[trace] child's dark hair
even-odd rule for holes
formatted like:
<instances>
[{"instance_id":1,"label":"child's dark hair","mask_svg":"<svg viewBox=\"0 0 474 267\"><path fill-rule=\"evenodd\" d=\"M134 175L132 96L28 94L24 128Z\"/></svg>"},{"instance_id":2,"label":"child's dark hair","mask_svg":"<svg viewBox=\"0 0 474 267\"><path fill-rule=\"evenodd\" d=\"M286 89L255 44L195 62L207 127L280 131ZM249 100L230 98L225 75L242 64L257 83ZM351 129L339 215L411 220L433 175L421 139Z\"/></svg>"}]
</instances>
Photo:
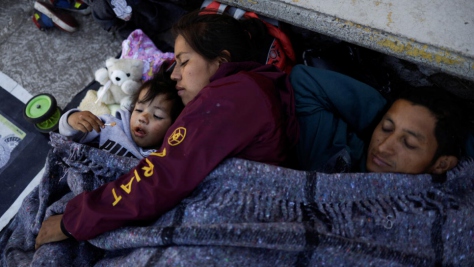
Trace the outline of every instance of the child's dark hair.
<instances>
[{"instance_id":1,"label":"child's dark hair","mask_svg":"<svg viewBox=\"0 0 474 267\"><path fill-rule=\"evenodd\" d=\"M171 63L169 61L165 61L161 66L158 72L155 73L152 78L144 82L141 86L138 91L133 97L133 103L143 103L153 101L157 96L161 95L165 95L167 100L172 102L170 114L173 123L184 108L182 101L177 92L176 87L176 82L170 79L170 72L165 72ZM143 98L139 100L138 97L141 91L148 88L149 89L146 94Z\"/></svg>"},{"instance_id":2,"label":"child's dark hair","mask_svg":"<svg viewBox=\"0 0 474 267\"><path fill-rule=\"evenodd\" d=\"M450 155L459 158L464 155L468 131L468 122L464 107L464 102L460 99L447 91L437 87L429 86L424 87L417 87L404 90L399 94L399 99L404 99L416 105L420 105L429 109L436 119L435 131L435 135L438 145L433 161L444 155Z\"/></svg>"},{"instance_id":3,"label":"child's dark hair","mask_svg":"<svg viewBox=\"0 0 474 267\"><path fill-rule=\"evenodd\" d=\"M175 38L179 35L183 36L186 41L192 48L195 51L206 59L211 61L219 57L225 58L229 62L255 61L267 31L266 27L259 19L251 18L238 20L227 14L219 14L214 10L208 9L192 11L181 18L173 27L172 31ZM228 50L229 54L225 54L224 50Z\"/></svg>"}]
</instances>

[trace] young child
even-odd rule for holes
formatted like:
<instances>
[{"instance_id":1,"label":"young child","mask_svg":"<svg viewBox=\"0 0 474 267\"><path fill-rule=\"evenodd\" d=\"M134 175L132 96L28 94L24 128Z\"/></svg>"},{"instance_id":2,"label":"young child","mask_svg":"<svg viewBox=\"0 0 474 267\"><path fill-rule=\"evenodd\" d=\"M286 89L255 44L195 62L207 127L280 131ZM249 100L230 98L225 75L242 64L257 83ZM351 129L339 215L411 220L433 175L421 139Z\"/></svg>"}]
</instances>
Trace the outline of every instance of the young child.
<instances>
[{"instance_id":1,"label":"young child","mask_svg":"<svg viewBox=\"0 0 474 267\"><path fill-rule=\"evenodd\" d=\"M153 76L153 78L143 83L135 97L132 112L122 109L116 112L115 117L109 114L98 117L90 112L76 109L71 110L62 115L60 119L59 130L60 134L70 137L74 141L81 143L90 143L98 145L99 148L121 156L132 156L140 159L147 156L152 153L161 146L165 133L179 115L184 106L175 88L175 84L164 71L164 65L160 71Z\"/></svg>"}]
</instances>

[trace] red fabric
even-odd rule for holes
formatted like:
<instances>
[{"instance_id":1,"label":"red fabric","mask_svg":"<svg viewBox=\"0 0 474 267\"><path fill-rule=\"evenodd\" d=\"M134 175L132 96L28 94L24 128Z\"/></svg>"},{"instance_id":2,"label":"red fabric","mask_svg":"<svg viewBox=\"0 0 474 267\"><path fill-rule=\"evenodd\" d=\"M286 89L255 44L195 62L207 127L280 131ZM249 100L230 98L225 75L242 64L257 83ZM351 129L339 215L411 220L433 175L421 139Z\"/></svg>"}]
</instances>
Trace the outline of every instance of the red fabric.
<instances>
[{"instance_id":1,"label":"red fabric","mask_svg":"<svg viewBox=\"0 0 474 267\"><path fill-rule=\"evenodd\" d=\"M271 35L275 38L270 48L269 54L267 58L267 64L271 64L277 66L282 70L289 74L295 64L296 60L293 48L291 43L287 35L283 33L280 29L273 25L267 22L263 21L267 26L270 35Z\"/></svg>"},{"instance_id":2,"label":"red fabric","mask_svg":"<svg viewBox=\"0 0 474 267\"><path fill-rule=\"evenodd\" d=\"M86 240L104 232L118 228L134 222L155 219L162 214L176 205L184 198L223 160L230 157L237 157L272 164L279 164L284 161L291 145L295 144L298 133L292 100L293 95L286 74L269 65L261 66L257 63L244 62L242 63L223 63L208 85L186 106L182 113L168 131L163 145L159 151L160 155L153 155L140 161L139 165L113 182L107 184L94 191L80 194L68 203L63 218L64 227L78 240ZM175 131L180 130L181 135Z\"/></svg>"},{"instance_id":3,"label":"red fabric","mask_svg":"<svg viewBox=\"0 0 474 267\"><path fill-rule=\"evenodd\" d=\"M206 9L215 9L217 11L219 8L221 4L222 3L220 3L216 1L212 1L209 5L206 6ZM211 14L216 14L214 13L213 13Z\"/></svg>"},{"instance_id":4,"label":"red fabric","mask_svg":"<svg viewBox=\"0 0 474 267\"><path fill-rule=\"evenodd\" d=\"M269 34L275 38L270 48L269 55L267 58L267 64L272 64L278 67L282 70L289 74L296 61L296 57L290 40L286 34L280 29L274 25L263 20L262 21L266 26ZM255 18L260 19L256 13L247 11L244 16L248 18Z\"/></svg>"}]
</instances>

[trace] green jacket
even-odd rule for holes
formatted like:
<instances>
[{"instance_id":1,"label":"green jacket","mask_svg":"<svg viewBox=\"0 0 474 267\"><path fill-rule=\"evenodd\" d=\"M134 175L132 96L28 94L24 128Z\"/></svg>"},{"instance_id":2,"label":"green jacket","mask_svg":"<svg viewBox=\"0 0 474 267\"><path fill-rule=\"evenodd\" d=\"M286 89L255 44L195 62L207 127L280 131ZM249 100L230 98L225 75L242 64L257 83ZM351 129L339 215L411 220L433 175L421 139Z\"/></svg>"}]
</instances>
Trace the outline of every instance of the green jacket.
<instances>
[{"instance_id":1,"label":"green jacket","mask_svg":"<svg viewBox=\"0 0 474 267\"><path fill-rule=\"evenodd\" d=\"M373 127L377 124L385 109L387 101L377 90L352 78L336 72L297 64L293 69L289 79L295 91L295 106L300 129L299 142L297 146L298 161L301 169L328 172L352 172L365 171L366 147L366 142L370 141Z\"/></svg>"}]
</instances>

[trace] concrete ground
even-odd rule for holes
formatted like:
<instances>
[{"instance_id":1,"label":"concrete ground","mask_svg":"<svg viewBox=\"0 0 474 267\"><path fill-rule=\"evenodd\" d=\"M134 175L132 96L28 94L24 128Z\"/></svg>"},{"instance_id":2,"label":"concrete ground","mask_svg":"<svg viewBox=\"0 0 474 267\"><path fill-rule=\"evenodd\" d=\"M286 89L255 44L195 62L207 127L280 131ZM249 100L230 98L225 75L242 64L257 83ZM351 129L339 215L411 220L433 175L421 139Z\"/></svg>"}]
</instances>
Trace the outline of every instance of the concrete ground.
<instances>
[{"instance_id":1,"label":"concrete ground","mask_svg":"<svg viewBox=\"0 0 474 267\"><path fill-rule=\"evenodd\" d=\"M70 33L57 29L46 31L40 31L35 25L32 20L34 0L2 0L0 7L0 86L14 95L24 103L28 101L30 97L40 93L48 93L53 95L56 99L60 108L64 108L73 97L94 79L95 70L105 65L105 60L109 57L117 55L121 49L121 39L102 29L93 20L92 15L85 16L73 14L80 26L77 32ZM38 183L41 176L41 171L30 183L19 197L5 213L0 215L0 230L7 224L17 211L23 199Z\"/></svg>"},{"instance_id":2,"label":"concrete ground","mask_svg":"<svg viewBox=\"0 0 474 267\"><path fill-rule=\"evenodd\" d=\"M121 49L121 39L99 27L90 15L84 16L77 14L72 14L80 24L79 30L73 33L69 33L56 28L46 31L40 31L34 24L32 20L34 0L3 0L0 9L0 52L1 56L0 71L11 78L32 95L43 93L50 93L57 99L58 105L62 108L71 100L73 96L93 80L95 70L105 65L105 60L109 57L117 55Z\"/></svg>"}]
</instances>

